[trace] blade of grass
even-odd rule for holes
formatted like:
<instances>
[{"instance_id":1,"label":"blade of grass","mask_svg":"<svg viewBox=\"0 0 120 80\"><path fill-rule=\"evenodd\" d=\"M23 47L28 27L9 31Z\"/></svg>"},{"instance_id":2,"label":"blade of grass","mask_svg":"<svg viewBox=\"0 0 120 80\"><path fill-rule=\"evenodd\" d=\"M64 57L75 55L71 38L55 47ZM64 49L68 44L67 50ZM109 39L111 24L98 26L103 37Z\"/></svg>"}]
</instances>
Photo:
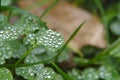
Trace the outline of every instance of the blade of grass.
<instances>
[{"instance_id":1,"label":"blade of grass","mask_svg":"<svg viewBox=\"0 0 120 80\"><path fill-rule=\"evenodd\" d=\"M67 41L60 50L59 54L61 54L61 53L65 48L68 44L75 36L79 31L81 28L85 23L85 22L86 21L82 22L83 23L79 25L76 29L71 35ZM82 57L85 55L81 54L81 58Z\"/></svg>"},{"instance_id":2,"label":"blade of grass","mask_svg":"<svg viewBox=\"0 0 120 80\"><path fill-rule=\"evenodd\" d=\"M100 12L102 19L103 22L105 26L106 34L106 41L109 46L110 43L110 39L108 26L108 21L106 16L105 11L103 7L101 2L99 1L101 0L94 0L94 2L95 2L97 7Z\"/></svg>"},{"instance_id":3,"label":"blade of grass","mask_svg":"<svg viewBox=\"0 0 120 80\"><path fill-rule=\"evenodd\" d=\"M120 45L120 38L117 40L111 45L106 49L97 55L89 61L89 64L91 64L95 62L100 60L104 55L108 55L110 52L111 51L115 48Z\"/></svg>"},{"instance_id":4,"label":"blade of grass","mask_svg":"<svg viewBox=\"0 0 120 80\"><path fill-rule=\"evenodd\" d=\"M97 61L98 62L102 61L102 59L105 55L109 55L110 52L115 48L120 45L120 38L117 40L106 49L103 51L99 53L97 54L99 55L97 55L91 59L89 60L82 59L86 61L84 62L85 61L81 61L80 57L79 59L78 61L78 58L76 62L80 62L78 64L80 63L80 66L88 66L92 64L96 64ZM97 63L97 64L98 64L99 63Z\"/></svg>"},{"instance_id":5,"label":"blade of grass","mask_svg":"<svg viewBox=\"0 0 120 80\"><path fill-rule=\"evenodd\" d=\"M33 47L24 53L22 57L15 63L15 67L24 59L28 56L35 47L37 45L33 45Z\"/></svg>"},{"instance_id":6,"label":"blade of grass","mask_svg":"<svg viewBox=\"0 0 120 80\"><path fill-rule=\"evenodd\" d=\"M44 11L40 17L41 18L49 11L60 1L58 0L54 0L52 4Z\"/></svg>"},{"instance_id":7,"label":"blade of grass","mask_svg":"<svg viewBox=\"0 0 120 80\"><path fill-rule=\"evenodd\" d=\"M94 0L94 2L95 2L97 7L99 10L101 15L104 16L105 16L105 11L100 1L101 0Z\"/></svg>"},{"instance_id":8,"label":"blade of grass","mask_svg":"<svg viewBox=\"0 0 120 80\"><path fill-rule=\"evenodd\" d=\"M72 77L63 72L54 62L51 63L55 68L61 75L65 80L73 80Z\"/></svg>"}]
</instances>

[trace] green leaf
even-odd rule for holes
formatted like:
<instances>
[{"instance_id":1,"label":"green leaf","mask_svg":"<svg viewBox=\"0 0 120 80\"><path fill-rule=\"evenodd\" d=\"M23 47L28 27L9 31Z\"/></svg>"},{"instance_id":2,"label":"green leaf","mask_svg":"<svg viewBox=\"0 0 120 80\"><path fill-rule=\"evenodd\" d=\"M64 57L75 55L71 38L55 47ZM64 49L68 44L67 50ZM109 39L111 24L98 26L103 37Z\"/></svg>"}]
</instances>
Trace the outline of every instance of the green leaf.
<instances>
[{"instance_id":1,"label":"green leaf","mask_svg":"<svg viewBox=\"0 0 120 80\"><path fill-rule=\"evenodd\" d=\"M36 65L34 66L24 67L20 67L16 69L16 74L19 75L23 76L25 79L31 80L35 80L35 76L37 75L39 69L40 71L43 67L43 65Z\"/></svg>"},{"instance_id":2,"label":"green leaf","mask_svg":"<svg viewBox=\"0 0 120 80\"><path fill-rule=\"evenodd\" d=\"M11 0L1 0L1 5L4 6L8 6L11 2Z\"/></svg>"},{"instance_id":3,"label":"green leaf","mask_svg":"<svg viewBox=\"0 0 120 80\"><path fill-rule=\"evenodd\" d=\"M23 42L24 42L25 45L32 44L32 45L36 43L38 44L36 45L43 45L45 46L47 50L54 51L58 51L56 50L60 49L63 44L63 38L60 33L57 32L50 29L46 29L45 27L40 24L39 20L38 20L31 16L23 16L21 19L16 25L20 27L22 26L22 27L21 29L26 37L25 37Z\"/></svg>"},{"instance_id":4,"label":"green leaf","mask_svg":"<svg viewBox=\"0 0 120 80\"><path fill-rule=\"evenodd\" d=\"M99 78L99 74L98 76L97 70L96 70L93 68L89 68L85 69L82 75L82 78L85 80L98 80Z\"/></svg>"},{"instance_id":5,"label":"green leaf","mask_svg":"<svg viewBox=\"0 0 120 80\"><path fill-rule=\"evenodd\" d=\"M60 33L57 32L50 29L46 30L45 29L41 29L37 34L36 40L37 38L37 43L38 45L43 44L48 50L52 51L56 51L62 47L63 43L63 38Z\"/></svg>"},{"instance_id":6,"label":"green leaf","mask_svg":"<svg viewBox=\"0 0 120 80\"><path fill-rule=\"evenodd\" d=\"M13 80L13 77L10 71L6 68L0 68L0 80Z\"/></svg>"},{"instance_id":7,"label":"green leaf","mask_svg":"<svg viewBox=\"0 0 120 80\"><path fill-rule=\"evenodd\" d=\"M27 50L25 45L24 45L17 40L15 40L8 43L11 45L12 53L13 51L12 56L14 58L20 58L26 51Z\"/></svg>"},{"instance_id":8,"label":"green leaf","mask_svg":"<svg viewBox=\"0 0 120 80\"><path fill-rule=\"evenodd\" d=\"M20 41L15 40L13 41L0 41L0 64L4 64L5 63L5 59L8 59L12 57L17 58L18 58L22 55L23 55L26 50L26 47L19 42Z\"/></svg>"},{"instance_id":9,"label":"green leaf","mask_svg":"<svg viewBox=\"0 0 120 80\"><path fill-rule=\"evenodd\" d=\"M120 45L117 46L117 47L113 49L110 53L110 55L117 58L118 57L119 59L120 55Z\"/></svg>"},{"instance_id":10,"label":"green leaf","mask_svg":"<svg viewBox=\"0 0 120 80\"><path fill-rule=\"evenodd\" d=\"M76 69L72 69L72 70L68 72L68 76L69 75L75 80L82 80L82 77L80 71Z\"/></svg>"},{"instance_id":11,"label":"green leaf","mask_svg":"<svg viewBox=\"0 0 120 80\"><path fill-rule=\"evenodd\" d=\"M1 22L7 22L7 17L6 17L2 14L0 14L0 24L1 26Z\"/></svg>"},{"instance_id":12,"label":"green leaf","mask_svg":"<svg viewBox=\"0 0 120 80\"><path fill-rule=\"evenodd\" d=\"M18 38L22 32L23 31L15 26L2 22L1 21L2 24L0 26L1 30L0 31L0 41L10 41L18 39Z\"/></svg>"},{"instance_id":13,"label":"green leaf","mask_svg":"<svg viewBox=\"0 0 120 80\"><path fill-rule=\"evenodd\" d=\"M116 21L112 23L110 27L111 31L115 34L119 36L120 36L120 21Z\"/></svg>"},{"instance_id":14,"label":"green leaf","mask_svg":"<svg viewBox=\"0 0 120 80\"><path fill-rule=\"evenodd\" d=\"M67 48L65 48L63 52L59 55L57 61L61 63L61 62L66 61L70 59L70 54L69 56L70 50Z\"/></svg>"},{"instance_id":15,"label":"green leaf","mask_svg":"<svg viewBox=\"0 0 120 80\"><path fill-rule=\"evenodd\" d=\"M12 51L11 46L8 42L4 42L0 41L0 64L4 64L5 63L5 59L8 59L12 57Z\"/></svg>"},{"instance_id":16,"label":"green leaf","mask_svg":"<svg viewBox=\"0 0 120 80\"><path fill-rule=\"evenodd\" d=\"M120 77L117 70L111 66L101 66L98 70L99 75L101 79L108 80L120 80Z\"/></svg>"},{"instance_id":17,"label":"green leaf","mask_svg":"<svg viewBox=\"0 0 120 80\"><path fill-rule=\"evenodd\" d=\"M25 67L21 67L16 69L17 76L18 75L20 75L24 77L25 79L30 80L58 80L56 79L61 80L63 80L62 77L55 73L51 68L46 68L42 66L44 65L34 65L36 66Z\"/></svg>"},{"instance_id":18,"label":"green leaf","mask_svg":"<svg viewBox=\"0 0 120 80\"><path fill-rule=\"evenodd\" d=\"M33 65L24 67L20 67L16 68L16 71L17 75L20 75L24 77L25 79L30 80L63 80L61 76L54 72L51 68L46 67L45 68L43 64L36 64L38 65ZM44 49L40 47L43 47L41 46L37 46L36 48L32 50L31 54L30 54L26 57L24 62L25 64L28 63L34 63L39 61L42 59L39 57L47 58L45 57L44 57L40 54L45 54L44 51Z\"/></svg>"},{"instance_id":19,"label":"green leaf","mask_svg":"<svg viewBox=\"0 0 120 80\"><path fill-rule=\"evenodd\" d=\"M5 59L10 59L11 57L16 58L21 58L16 62L15 67L18 66L16 69L16 74L22 76L26 79L31 80L63 80L63 78L58 74L54 72L51 68L46 67L45 68L43 64L39 64L33 65L35 64L25 67L20 67L19 65L20 62L24 61L25 64L30 64L41 61L43 59L41 58L47 59L46 55L47 53L48 57L53 57L53 55L55 55L58 50L62 47L63 43L63 38L60 33L57 32L47 28L45 24L37 18L31 15L27 15L25 14L16 24L12 25L11 25L6 22L2 21L0 25L0 60L0 64L4 64L5 63ZM17 9L15 8L8 8L12 10ZM1 7L3 8L7 8L9 7ZM32 50L31 48L32 45ZM34 49L33 47L34 45ZM10 65L9 67L11 67ZM44 55L46 56L43 56Z\"/></svg>"},{"instance_id":20,"label":"green leaf","mask_svg":"<svg viewBox=\"0 0 120 80\"><path fill-rule=\"evenodd\" d=\"M17 26L23 30L26 35L28 31L30 33L31 32L35 32L35 31L40 29L40 28L44 26L41 26L40 20L36 19L34 16L30 15L23 15L19 21L15 24Z\"/></svg>"}]
</instances>

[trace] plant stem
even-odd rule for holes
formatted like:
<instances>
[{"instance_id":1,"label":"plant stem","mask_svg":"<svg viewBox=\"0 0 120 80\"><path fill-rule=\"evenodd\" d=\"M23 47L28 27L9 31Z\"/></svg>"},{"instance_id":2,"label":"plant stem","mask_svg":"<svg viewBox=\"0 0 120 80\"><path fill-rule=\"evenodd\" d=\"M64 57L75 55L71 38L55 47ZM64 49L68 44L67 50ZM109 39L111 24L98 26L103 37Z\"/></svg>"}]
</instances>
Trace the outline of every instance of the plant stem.
<instances>
[{"instance_id":1,"label":"plant stem","mask_svg":"<svg viewBox=\"0 0 120 80\"><path fill-rule=\"evenodd\" d=\"M61 75L65 80L73 80L72 77L71 77L65 73L53 62L50 63L55 67L55 68Z\"/></svg>"},{"instance_id":2,"label":"plant stem","mask_svg":"<svg viewBox=\"0 0 120 80\"><path fill-rule=\"evenodd\" d=\"M33 46L30 50L26 51L22 57L15 63L15 67L27 56L28 56L35 47L37 45L33 45Z\"/></svg>"},{"instance_id":3,"label":"plant stem","mask_svg":"<svg viewBox=\"0 0 120 80\"><path fill-rule=\"evenodd\" d=\"M54 0L54 2L44 11L40 17L41 18L49 11L60 1L58 0Z\"/></svg>"},{"instance_id":4,"label":"plant stem","mask_svg":"<svg viewBox=\"0 0 120 80\"><path fill-rule=\"evenodd\" d=\"M86 21L82 22L83 23L79 25L76 29L71 35L67 41L60 50L59 54L61 54L61 53L65 48L68 44L75 36L79 31L81 28L85 23L85 22ZM82 57L85 55L81 54L81 58Z\"/></svg>"}]
</instances>

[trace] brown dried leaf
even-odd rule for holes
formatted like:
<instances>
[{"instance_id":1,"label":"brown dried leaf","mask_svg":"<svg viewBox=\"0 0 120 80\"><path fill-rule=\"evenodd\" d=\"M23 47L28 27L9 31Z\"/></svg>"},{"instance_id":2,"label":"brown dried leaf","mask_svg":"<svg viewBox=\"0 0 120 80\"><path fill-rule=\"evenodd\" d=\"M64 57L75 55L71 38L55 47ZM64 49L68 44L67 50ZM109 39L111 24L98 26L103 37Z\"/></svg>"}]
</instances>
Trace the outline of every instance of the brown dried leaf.
<instances>
[{"instance_id":1,"label":"brown dried leaf","mask_svg":"<svg viewBox=\"0 0 120 80\"><path fill-rule=\"evenodd\" d=\"M80 48L86 45L90 45L95 46L101 48L107 47L106 46L106 44L104 38L104 30L103 25L99 20L98 18L92 15L86 11L80 8L78 8L67 3L67 2L60 0L60 2L48 13L49 14L42 19L47 22L47 24L49 27L58 31L64 36L65 40L67 40L74 30L84 21L86 21L85 25L81 29L77 35L75 37L69 44L69 46L71 46L74 51L79 51ZM30 11L38 16L40 16L45 9L46 9L49 4L46 5L41 7L37 7L29 10ZM24 8L35 3L37 1L41 1L39 0L21 0L19 3L20 7Z\"/></svg>"}]
</instances>

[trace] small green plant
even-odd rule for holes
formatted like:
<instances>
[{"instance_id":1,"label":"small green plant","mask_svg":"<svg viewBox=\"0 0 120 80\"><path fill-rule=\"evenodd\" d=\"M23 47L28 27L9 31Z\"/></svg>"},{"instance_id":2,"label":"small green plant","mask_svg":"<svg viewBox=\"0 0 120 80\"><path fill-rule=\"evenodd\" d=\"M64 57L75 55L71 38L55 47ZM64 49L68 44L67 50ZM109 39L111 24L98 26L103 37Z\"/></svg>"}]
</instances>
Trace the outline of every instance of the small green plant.
<instances>
[{"instance_id":1,"label":"small green plant","mask_svg":"<svg viewBox=\"0 0 120 80\"><path fill-rule=\"evenodd\" d=\"M2 14L0 16L0 55L0 62L1 66L0 71L0 79L3 80L12 80L17 78L13 77L11 73L5 66L9 68L12 68L16 75L22 76L25 78L23 79L34 80L43 80L47 79L49 80L53 79L58 80L56 79L63 80L61 76L54 72L51 68L43 66L45 65L43 64L38 64L40 63L51 58L56 55L58 50L62 47L63 43L63 39L60 33L57 32L50 29L46 28L46 25L36 17L30 14L26 14L26 13L21 15L20 20L19 20L13 24L13 25L7 22L7 20L9 18ZM0 9L3 10L7 9L9 8L5 6L1 6ZM9 9L14 10L12 11L17 10L19 9L10 7ZM12 57L14 61L10 62L9 59L10 61ZM8 60L8 63L7 62L6 60ZM4 68L2 68L3 66L4 66ZM8 73L3 73L6 72ZM37 64L34 64L35 63ZM7 74L9 75L6 75Z\"/></svg>"},{"instance_id":2,"label":"small green plant","mask_svg":"<svg viewBox=\"0 0 120 80\"><path fill-rule=\"evenodd\" d=\"M64 40L60 33L59 33L48 28L44 22L42 21L37 17L25 11L15 7L9 7L2 5L4 6L0 6L0 9L2 13L0 14L0 79L3 80L24 79L22 78L29 80L60 80L67 79L72 80L72 78L71 78L60 69L53 61L56 57L60 55L69 42L75 35L78 31L82 25L80 25L66 43L64 45ZM44 63L51 63L52 61L52 64L60 74L56 73L52 68L44 66ZM12 25L10 22L10 20L13 16L16 20ZM42 15L41 17L51 8L53 7L51 5ZM7 16L3 14L1 14L7 11L8 15L9 16ZM59 1L57 0L56 1L53 5L57 2ZM19 18L18 16L19 14Z\"/></svg>"},{"instance_id":3,"label":"small green plant","mask_svg":"<svg viewBox=\"0 0 120 80\"><path fill-rule=\"evenodd\" d=\"M97 51L97 50L97 48L91 49L93 48L91 48L83 49L84 55L85 57L73 56L73 60L74 62L77 66L67 71L66 73L59 68L56 63L60 61L64 60L65 54L67 53L62 54L62 53L65 49L67 45L74 37L78 32L82 26L83 26L84 22L74 31L66 42L64 42L64 40L61 34L60 33L48 28L45 22L44 23L41 19L58 1L59 0L55 0L40 17L38 17L30 13L18 8L9 6L11 0L8 3L6 0L2 0L2 2L0 8L0 60L0 80L120 80L120 71L119 67L120 59L120 38L118 38L115 42L111 44L105 49ZM120 25L117 23L119 22L115 23L111 26L111 30L115 33L114 34L118 35L120 34L118 29L119 27L115 25ZM98 7L101 11L102 19L105 15L99 0L97 0L95 4L99 4ZM94 49L96 49L95 50L97 54L96 54L90 58L86 58L86 55L88 56L90 53L94 53ZM108 25L108 21L104 23ZM84 2L85 1L81 0L81 5L83 1ZM43 4L45 2L47 2L43 0ZM12 19L15 22L11 22ZM116 26L115 28L113 27Z\"/></svg>"}]
</instances>

